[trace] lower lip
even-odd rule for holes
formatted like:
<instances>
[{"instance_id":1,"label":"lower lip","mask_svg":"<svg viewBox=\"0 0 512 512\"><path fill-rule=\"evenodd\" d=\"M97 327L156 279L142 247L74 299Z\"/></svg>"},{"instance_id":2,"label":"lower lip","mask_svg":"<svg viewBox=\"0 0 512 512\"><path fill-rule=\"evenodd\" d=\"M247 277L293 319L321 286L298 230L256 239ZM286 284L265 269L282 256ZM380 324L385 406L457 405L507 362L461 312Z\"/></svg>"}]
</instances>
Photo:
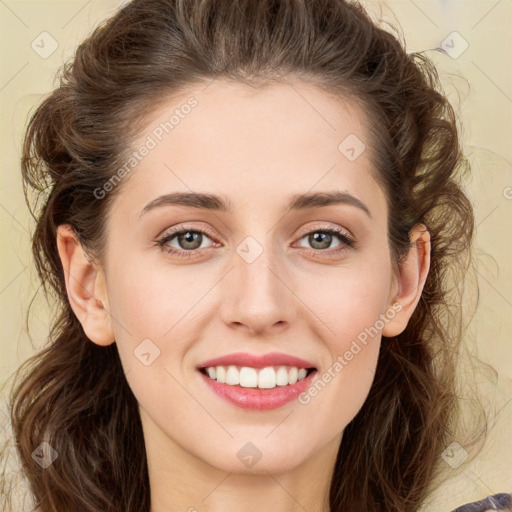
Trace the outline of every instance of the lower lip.
<instances>
[{"instance_id":1,"label":"lower lip","mask_svg":"<svg viewBox=\"0 0 512 512\"><path fill-rule=\"evenodd\" d=\"M317 371L313 371L302 380L292 385L280 386L271 389L247 388L220 383L199 372L210 389L215 393L229 402L240 408L254 410L271 410L281 407L295 399L310 386Z\"/></svg>"}]
</instances>

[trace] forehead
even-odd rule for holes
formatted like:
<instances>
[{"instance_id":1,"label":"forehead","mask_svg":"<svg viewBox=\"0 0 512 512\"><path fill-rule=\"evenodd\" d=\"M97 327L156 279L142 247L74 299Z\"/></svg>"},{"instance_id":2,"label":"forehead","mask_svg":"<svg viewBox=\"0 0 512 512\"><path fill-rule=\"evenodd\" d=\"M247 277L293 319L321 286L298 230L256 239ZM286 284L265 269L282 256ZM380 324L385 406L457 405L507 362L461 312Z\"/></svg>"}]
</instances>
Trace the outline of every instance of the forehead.
<instances>
[{"instance_id":1,"label":"forehead","mask_svg":"<svg viewBox=\"0 0 512 512\"><path fill-rule=\"evenodd\" d=\"M315 190L348 190L358 197L366 196L366 201L372 201L371 195L378 193L378 186L372 177L374 171L368 154L369 140L365 116L357 103L349 98L336 98L309 84L302 82L273 83L262 88L255 88L237 83L216 80L209 84L192 87L182 94L160 104L148 119L131 149L136 152L145 145L151 148L137 164L123 188L121 196L136 195L142 200L150 201L158 194L174 191L218 192L235 198L241 204L258 206L258 199L277 202L282 198Z\"/></svg>"}]
</instances>

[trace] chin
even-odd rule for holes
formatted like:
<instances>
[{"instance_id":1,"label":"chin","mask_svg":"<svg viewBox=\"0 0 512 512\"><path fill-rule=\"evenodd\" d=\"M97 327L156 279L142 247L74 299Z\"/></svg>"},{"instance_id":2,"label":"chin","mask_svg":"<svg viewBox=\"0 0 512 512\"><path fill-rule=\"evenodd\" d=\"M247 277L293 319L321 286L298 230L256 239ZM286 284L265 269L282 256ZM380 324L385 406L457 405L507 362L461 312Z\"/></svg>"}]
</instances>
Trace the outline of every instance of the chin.
<instances>
[{"instance_id":1,"label":"chin","mask_svg":"<svg viewBox=\"0 0 512 512\"><path fill-rule=\"evenodd\" d=\"M285 449L279 445L279 440L276 438L277 443L273 444L268 440L258 442L256 439L254 442L248 441L233 441L226 447L225 451L221 450L216 451L214 455L203 458L207 463L223 471L237 474L268 475L268 473L275 475L292 471L306 461L312 454L304 450L306 450L301 442L292 443L289 449ZM304 447L299 451L296 447Z\"/></svg>"}]
</instances>

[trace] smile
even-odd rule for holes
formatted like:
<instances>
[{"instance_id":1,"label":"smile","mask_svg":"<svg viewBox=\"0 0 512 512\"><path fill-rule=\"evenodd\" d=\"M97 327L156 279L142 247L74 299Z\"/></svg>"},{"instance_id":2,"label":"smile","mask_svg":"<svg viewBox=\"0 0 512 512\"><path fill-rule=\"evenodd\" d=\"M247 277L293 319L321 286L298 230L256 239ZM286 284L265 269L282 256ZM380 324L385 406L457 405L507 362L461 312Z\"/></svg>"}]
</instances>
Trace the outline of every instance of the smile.
<instances>
[{"instance_id":1,"label":"smile","mask_svg":"<svg viewBox=\"0 0 512 512\"><path fill-rule=\"evenodd\" d=\"M205 368L201 368L200 372L219 383L246 388L273 389L278 386L289 386L303 380L315 368L300 368L293 366L270 366L259 369L245 366L241 367L233 365L225 366L220 365Z\"/></svg>"},{"instance_id":2,"label":"smile","mask_svg":"<svg viewBox=\"0 0 512 512\"><path fill-rule=\"evenodd\" d=\"M315 368L282 367L265 367L259 370L251 367L221 366L200 368L198 372L208 390L230 404L242 409L257 411L265 411L279 408L296 400L298 396L309 388L318 372Z\"/></svg>"}]
</instances>

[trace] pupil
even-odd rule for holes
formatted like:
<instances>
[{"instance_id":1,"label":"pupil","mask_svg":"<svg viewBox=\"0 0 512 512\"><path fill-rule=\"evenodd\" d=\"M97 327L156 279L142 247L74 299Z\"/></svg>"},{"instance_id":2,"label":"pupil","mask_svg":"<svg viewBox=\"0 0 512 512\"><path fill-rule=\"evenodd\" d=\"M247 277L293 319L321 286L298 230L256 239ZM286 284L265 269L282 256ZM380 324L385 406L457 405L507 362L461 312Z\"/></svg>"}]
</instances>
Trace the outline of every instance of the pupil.
<instances>
[{"instance_id":1,"label":"pupil","mask_svg":"<svg viewBox=\"0 0 512 512\"><path fill-rule=\"evenodd\" d=\"M190 248L195 249L194 242L196 246L197 244L197 240L201 235L198 233L191 232L187 232L181 235L181 242L183 242L184 243L186 248ZM187 247L187 244L191 244L194 246L190 247Z\"/></svg>"},{"instance_id":2,"label":"pupil","mask_svg":"<svg viewBox=\"0 0 512 512\"><path fill-rule=\"evenodd\" d=\"M318 243L322 246L318 248L328 248L330 244L330 241L331 235L327 233L323 233L317 232L312 235L313 241L311 242Z\"/></svg>"}]
</instances>

